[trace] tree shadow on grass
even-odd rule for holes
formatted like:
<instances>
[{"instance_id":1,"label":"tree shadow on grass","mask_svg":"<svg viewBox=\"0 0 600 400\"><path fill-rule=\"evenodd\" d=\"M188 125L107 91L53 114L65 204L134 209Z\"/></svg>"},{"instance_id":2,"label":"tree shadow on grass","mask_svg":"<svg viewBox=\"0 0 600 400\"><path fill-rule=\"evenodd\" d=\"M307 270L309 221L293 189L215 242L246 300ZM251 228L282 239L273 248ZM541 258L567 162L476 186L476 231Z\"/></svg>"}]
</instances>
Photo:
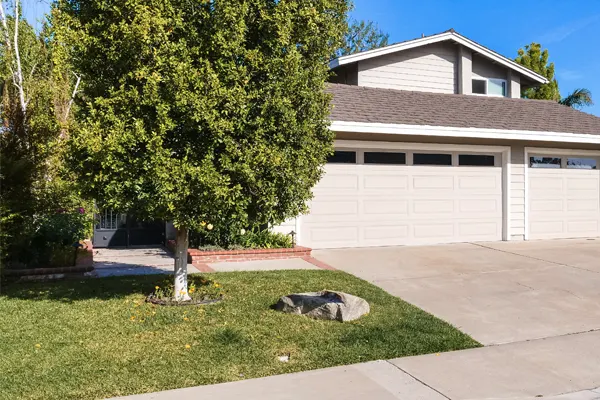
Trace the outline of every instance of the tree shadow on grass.
<instances>
[{"instance_id":1,"label":"tree shadow on grass","mask_svg":"<svg viewBox=\"0 0 600 400\"><path fill-rule=\"evenodd\" d=\"M172 281L172 276L160 275L148 275L144 276L118 276L101 278L74 279L48 282L14 283L2 287L1 297L16 299L39 301L56 301L68 303L90 299L107 300L123 298L133 294L140 294L146 296L153 292L155 286L162 286ZM198 280L195 285L200 286L207 283L200 283L201 276L197 274L188 276L190 281Z\"/></svg>"}]
</instances>

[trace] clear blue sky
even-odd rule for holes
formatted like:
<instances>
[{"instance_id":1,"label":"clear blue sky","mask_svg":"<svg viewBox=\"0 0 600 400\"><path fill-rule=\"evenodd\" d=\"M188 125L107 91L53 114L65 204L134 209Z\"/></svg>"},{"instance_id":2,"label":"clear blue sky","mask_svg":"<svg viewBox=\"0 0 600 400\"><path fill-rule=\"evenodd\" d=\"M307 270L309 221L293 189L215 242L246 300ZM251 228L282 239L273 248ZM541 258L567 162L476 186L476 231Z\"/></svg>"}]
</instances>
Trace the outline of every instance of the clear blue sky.
<instances>
[{"instance_id":1,"label":"clear blue sky","mask_svg":"<svg viewBox=\"0 0 600 400\"><path fill-rule=\"evenodd\" d=\"M586 107L584 111L600 116L600 0L567 1L563 0L515 0L493 1L469 0L423 0L419 1L385 0L355 0L355 9L352 14L353 18L373 20L385 31L390 34L390 43L401 41L444 31L453 28L465 36L510 58L514 58L519 48L534 41L549 49L551 61L555 63L560 90L563 96L576 88L585 87L592 91L596 104L592 107ZM25 16L31 21L39 20L49 6L49 0L24 0Z\"/></svg>"},{"instance_id":2,"label":"clear blue sky","mask_svg":"<svg viewBox=\"0 0 600 400\"><path fill-rule=\"evenodd\" d=\"M416 1L386 0L355 0L354 18L371 20L377 23L381 29L390 34L390 43L396 42L441 32L453 28L463 35L512 59L519 48L532 42L538 42L550 52L550 61L554 62L561 95L565 96L574 89L584 87L590 90L595 100L595 105L581 110L600 116L600 0L582 0L578 1L558 0L511 0L497 1L465 0L426 0Z\"/></svg>"}]
</instances>

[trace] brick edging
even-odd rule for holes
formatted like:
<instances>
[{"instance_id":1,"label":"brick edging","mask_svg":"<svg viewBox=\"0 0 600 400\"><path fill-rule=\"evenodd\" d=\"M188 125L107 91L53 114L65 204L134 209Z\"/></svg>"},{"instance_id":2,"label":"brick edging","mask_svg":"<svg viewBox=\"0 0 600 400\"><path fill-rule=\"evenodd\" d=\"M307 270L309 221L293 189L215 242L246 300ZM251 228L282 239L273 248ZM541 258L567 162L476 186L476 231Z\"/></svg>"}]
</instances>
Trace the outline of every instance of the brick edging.
<instances>
[{"instance_id":1,"label":"brick edging","mask_svg":"<svg viewBox=\"0 0 600 400\"><path fill-rule=\"evenodd\" d=\"M333 267L328 264L321 261L311 256L304 256L306 257L302 257L302 259L311 264L321 269L335 271L337 271L337 269Z\"/></svg>"},{"instance_id":2,"label":"brick edging","mask_svg":"<svg viewBox=\"0 0 600 400\"><path fill-rule=\"evenodd\" d=\"M310 257L312 249L300 246L296 246L292 248L260 249L234 250L202 251L197 249L188 249L188 262L194 264L204 264L222 262L236 262L258 260L265 260L284 259ZM175 241L169 240L166 245L169 250L174 251L175 247Z\"/></svg>"}]
</instances>

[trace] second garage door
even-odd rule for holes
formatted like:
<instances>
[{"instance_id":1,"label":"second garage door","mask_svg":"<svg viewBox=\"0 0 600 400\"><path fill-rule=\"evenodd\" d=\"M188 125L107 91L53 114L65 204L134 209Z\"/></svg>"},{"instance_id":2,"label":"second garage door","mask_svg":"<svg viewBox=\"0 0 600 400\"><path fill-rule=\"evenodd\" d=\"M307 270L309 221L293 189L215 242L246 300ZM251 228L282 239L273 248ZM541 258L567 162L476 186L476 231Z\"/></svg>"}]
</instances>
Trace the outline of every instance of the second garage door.
<instances>
[{"instance_id":1,"label":"second garage door","mask_svg":"<svg viewBox=\"0 0 600 400\"><path fill-rule=\"evenodd\" d=\"M314 190L314 198L310 205L310 214L301 217L301 244L314 248L358 247L502 240L503 221L502 184L502 155L497 153L453 152L423 150L399 151L338 149L325 168L327 173Z\"/></svg>"},{"instance_id":2,"label":"second garage door","mask_svg":"<svg viewBox=\"0 0 600 400\"><path fill-rule=\"evenodd\" d=\"M594 237L600 237L600 171L598 167L600 163L600 158L587 156L568 156L559 154L543 155L534 154L529 157L528 190L529 212L528 210L529 239L548 239Z\"/></svg>"}]
</instances>

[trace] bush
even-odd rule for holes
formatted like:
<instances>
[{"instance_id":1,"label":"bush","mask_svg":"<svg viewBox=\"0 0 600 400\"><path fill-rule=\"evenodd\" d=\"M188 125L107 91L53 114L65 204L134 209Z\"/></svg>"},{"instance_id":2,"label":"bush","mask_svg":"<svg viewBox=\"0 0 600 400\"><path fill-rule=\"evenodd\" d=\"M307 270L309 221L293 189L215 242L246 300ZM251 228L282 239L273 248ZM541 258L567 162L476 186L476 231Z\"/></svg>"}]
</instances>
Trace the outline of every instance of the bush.
<instances>
[{"instance_id":1,"label":"bush","mask_svg":"<svg viewBox=\"0 0 600 400\"><path fill-rule=\"evenodd\" d=\"M207 251L224 250L256 249L285 248L291 248L294 244L291 236L280 233L273 232L265 229L266 230L258 230L246 231L242 230L236 234L232 234L226 237L226 241L221 235L215 234L209 230L190 233L190 247L196 247L201 250Z\"/></svg>"}]
</instances>

